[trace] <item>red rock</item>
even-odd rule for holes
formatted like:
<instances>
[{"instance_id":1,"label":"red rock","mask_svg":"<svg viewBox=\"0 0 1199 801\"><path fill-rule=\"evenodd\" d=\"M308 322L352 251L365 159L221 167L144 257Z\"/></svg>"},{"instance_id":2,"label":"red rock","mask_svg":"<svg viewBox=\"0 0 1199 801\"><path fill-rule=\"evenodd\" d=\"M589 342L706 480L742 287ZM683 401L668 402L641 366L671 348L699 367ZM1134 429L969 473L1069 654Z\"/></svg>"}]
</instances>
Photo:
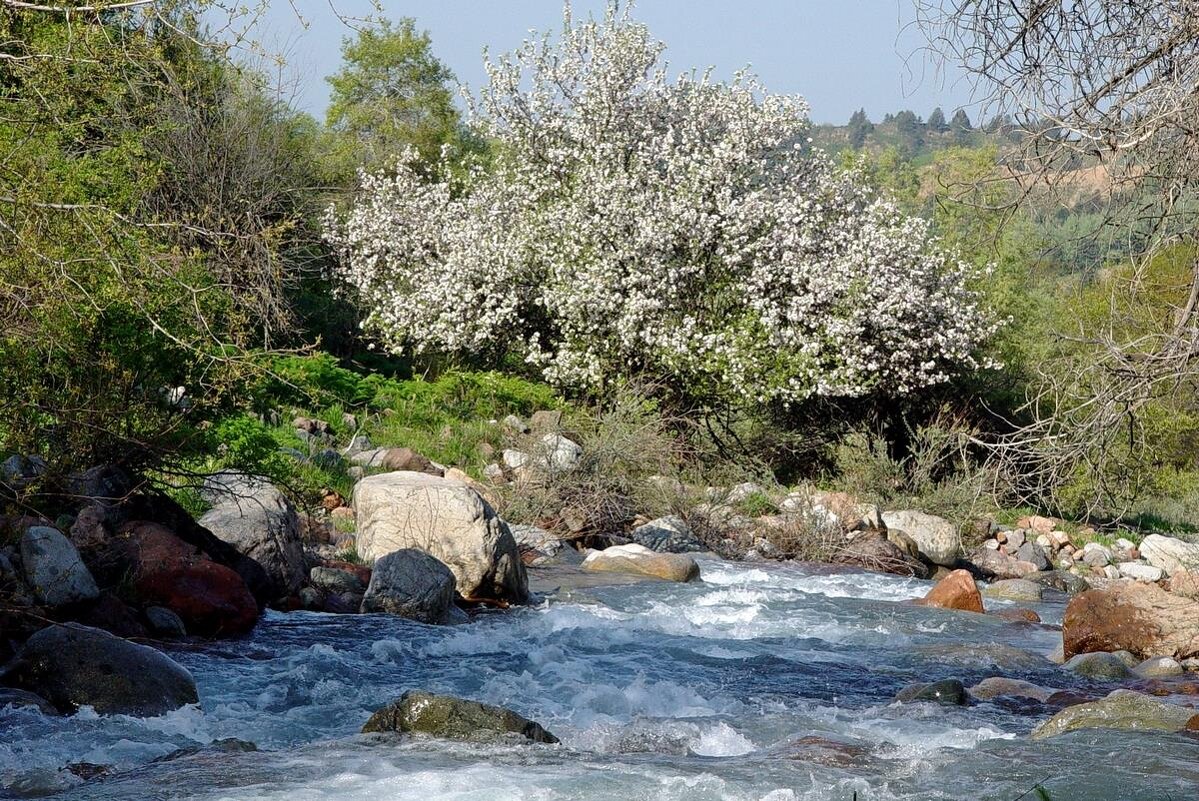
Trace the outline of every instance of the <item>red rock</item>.
<instances>
[{"instance_id":1,"label":"red rock","mask_svg":"<svg viewBox=\"0 0 1199 801\"><path fill-rule=\"evenodd\" d=\"M1041 623L1041 617L1033 610L1025 608L1014 608L999 610L992 613L996 616L1014 622L1024 622L1037 624Z\"/></svg>"},{"instance_id":2,"label":"red rock","mask_svg":"<svg viewBox=\"0 0 1199 801\"><path fill-rule=\"evenodd\" d=\"M154 523L138 521L124 525L118 534L116 546L131 565L134 590L148 605L164 606L180 616L189 633L205 636L232 636L246 633L254 627L258 617L257 603L240 575L232 569L213 561L165 527Z\"/></svg>"},{"instance_id":3,"label":"red rock","mask_svg":"<svg viewBox=\"0 0 1199 801\"><path fill-rule=\"evenodd\" d=\"M1199 656L1199 602L1168 593L1156 585L1137 582L1119 582L1101 590L1090 590L1072 598L1063 617L1063 648L1065 659L1086 652L1127 650L1142 659L1158 656L1171 656L1179 660Z\"/></svg>"},{"instance_id":4,"label":"red rock","mask_svg":"<svg viewBox=\"0 0 1199 801\"><path fill-rule=\"evenodd\" d=\"M982 598L974 579L968 571L959 569L951 572L939 581L924 598L914 601L917 605L982 613L984 612Z\"/></svg>"},{"instance_id":5,"label":"red rock","mask_svg":"<svg viewBox=\"0 0 1199 801\"><path fill-rule=\"evenodd\" d=\"M135 589L150 604L165 606L180 616L189 632L203 636L235 636L249 632L258 620L258 608L254 598L239 575L231 569L207 559L156 569L137 578Z\"/></svg>"}]
</instances>

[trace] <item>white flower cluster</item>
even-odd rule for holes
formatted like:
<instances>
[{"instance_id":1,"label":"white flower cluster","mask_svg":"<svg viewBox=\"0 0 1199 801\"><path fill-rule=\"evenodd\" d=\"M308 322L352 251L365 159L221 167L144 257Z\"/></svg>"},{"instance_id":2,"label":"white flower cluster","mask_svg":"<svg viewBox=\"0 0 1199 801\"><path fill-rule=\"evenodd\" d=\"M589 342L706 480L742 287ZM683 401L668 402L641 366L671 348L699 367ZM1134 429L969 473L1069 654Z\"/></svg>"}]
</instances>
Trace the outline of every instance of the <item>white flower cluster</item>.
<instances>
[{"instance_id":1,"label":"white flower cluster","mask_svg":"<svg viewBox=\"0 0 1199 801\"><path fill-rule=\"evenodd\" d=\"M594 390L618 375L662 377L697 393L722 393L753 402L801 400L815 394L853 397L880 391L903 393L944 381L956 370L977 366L973 352L994 329L969 285L971 269L937 250L924 221L907 218L854 174L836 170L808 141L807 106L801 98L768 94L752 75L740 73L728 84L694 72L670 79L659 42L613 3L603 20L567 21L559 39L538 38L488 66L490 84L471 105L472 121L493 145L490 163L431 180L416 169L410 153L390 172L363 176L359 196L344 218L328 214L328 236L340 253L341 278L357 291L368 313L367 325L389 347L468 354L518 352L559 386Z\"/></svg>"}]
</instances>

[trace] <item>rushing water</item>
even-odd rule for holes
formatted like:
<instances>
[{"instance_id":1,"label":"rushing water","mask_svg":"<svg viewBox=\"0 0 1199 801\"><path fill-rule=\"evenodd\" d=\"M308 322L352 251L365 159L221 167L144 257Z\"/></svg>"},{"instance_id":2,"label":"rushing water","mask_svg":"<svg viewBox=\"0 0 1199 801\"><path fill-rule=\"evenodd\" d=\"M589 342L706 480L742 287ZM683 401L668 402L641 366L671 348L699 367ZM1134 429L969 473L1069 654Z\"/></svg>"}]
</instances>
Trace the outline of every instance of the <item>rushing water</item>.
<instances>
[{"instance_id":1,"label":"rushing water","mask_svg":"<svg viewBox=\"0 0 1199 801\"><path fill-rule=\"evenodd\" d=\"M466 626L432 627L386 617L269 613L250 639L174 653L197 677L202 704L152 719L96 716L85 710L69 718L46 718L28 710L0 712L0 793L62 788L60 799L261 799L329 801L428 799L767 799L1017 799L1040 782L1057 799L1189 799L1199 795L1199 742L1186 736L1092 730L1034 743L1026 735L1050 711L1034 703L992 702L961 708L891 702L896 690L911 682L956 677L969 684L999 674L1060 688L1085 688L1087 683L1046 660L1061 638L1053 629L897 603L924 594L927 582L863 573L823 575L790 565L757 566L704 562L703 581L688 585L649 583L562 592L537 606L479 617ZM421 739L374 739L356 734L371 712L411 687L445 692L512 707L559 735L562 745L472 745ZM60 768L79 761L112 767L109 776L85 783ZM210 745L225 737L256 743L258 751L225 750ZM1037 606L1046 621L1060 620L1061 602ZM194 751L161 760L182 747Z\"/></svg>"}]
</instances>

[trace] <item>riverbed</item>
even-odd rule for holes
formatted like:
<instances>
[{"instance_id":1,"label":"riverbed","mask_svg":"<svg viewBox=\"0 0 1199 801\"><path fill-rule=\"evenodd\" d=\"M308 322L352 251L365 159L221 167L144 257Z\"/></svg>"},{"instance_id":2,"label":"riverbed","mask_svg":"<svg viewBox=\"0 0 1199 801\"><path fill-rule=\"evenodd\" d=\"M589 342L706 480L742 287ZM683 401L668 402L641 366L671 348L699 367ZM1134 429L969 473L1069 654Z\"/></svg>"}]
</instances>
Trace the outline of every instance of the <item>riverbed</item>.
<instances>
[{"instance_id":1,"label":"riverbed","mask_svg":"<svg viewBox=\"0 0 1199 801\"><path fill-rule=\"evenodd\" d=\"M56 798L96 801L208 800L389 801L444 799L829 800L996 799L1034 798L1037 784L1062 801L1193 798L1199 793L1199 741L1186 735L1090 730L1035 742L1027 735L1053 711L1032 700L1001 699L960 707L894 702L895 692L910 683L957 677L968 686L988 676L1008 676L1062 689L1096 687L1049 661L1061 632L982 615L917 607L903 603L926 593L930 582L864 572L836 573L790 564L740 564L704 559L701 582L616 584L548 593L530 607L478 615L467 625L434 628L383 615L267 614L250 638L170 651L197 679L202 703L156 718L100 717L86 709L67 718L48 718L26 709L0 713L0 782L8 796L52 792ZM416 687L507 706L544 725L562 740L561 745L465 744L418 738L372 737L357 734L372 710ZM1065 595L1034 606L1047 624L1060 623ZM86 781L61 768L87 762L105 775Z\"/></svg>"}]
</instances>

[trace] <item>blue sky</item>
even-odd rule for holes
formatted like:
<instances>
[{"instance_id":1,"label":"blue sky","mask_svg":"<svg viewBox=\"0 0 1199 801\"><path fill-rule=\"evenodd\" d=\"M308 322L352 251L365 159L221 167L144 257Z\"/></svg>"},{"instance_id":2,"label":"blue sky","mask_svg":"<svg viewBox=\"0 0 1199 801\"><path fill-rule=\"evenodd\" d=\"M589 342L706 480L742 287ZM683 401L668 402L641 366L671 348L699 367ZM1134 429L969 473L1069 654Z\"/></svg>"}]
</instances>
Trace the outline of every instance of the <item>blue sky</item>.
<instances>
[{"instance_id":1,"label":"blue sky","mask_svg":"<svg viewBox=\"0 0 1199 801\"><path fill-rule=\"evenodd\" d=\"M911 26L912 0L639 0L635 13L667 47L667 60L678 69L713 67L722 77L749 63L772 92L801 94L810 102L814 121L843 123L856 108L865 107L873 120L887 112L909 107L924 117L938 104L949 114L956 106L969 106L970 88L958 74L945 75L919 51L923 40ZM452 69L459 81L473 87L484 81L481 53L485 45L495 52L512 49L533 30L557 29L561 20L562 0L380 0L385 17L411 16L431 34L436 55ZM344 16L359 17L374 13L368 0L273 0L255 35L267 46L285 53L298 105L322 118L329 90L323 78L338 69L340 41L350 31L329 6ZM573 0L576 15L603 13L604 0Z\"/></svg>"}]
</instances>

